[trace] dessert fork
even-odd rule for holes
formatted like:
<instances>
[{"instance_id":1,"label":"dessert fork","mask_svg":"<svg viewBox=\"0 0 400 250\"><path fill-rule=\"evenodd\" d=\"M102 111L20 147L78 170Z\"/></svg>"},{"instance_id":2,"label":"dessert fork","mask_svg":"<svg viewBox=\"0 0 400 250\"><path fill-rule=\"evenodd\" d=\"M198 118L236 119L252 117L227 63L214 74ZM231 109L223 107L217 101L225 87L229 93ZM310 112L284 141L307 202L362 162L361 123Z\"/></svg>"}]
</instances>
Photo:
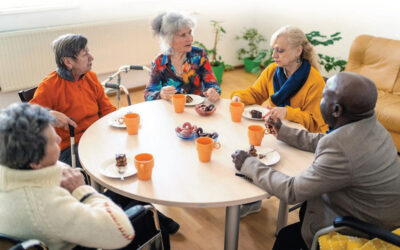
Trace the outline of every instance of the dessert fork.
<instances>
[{"instance_id":1,"label":"dessert fork","mask_svg":"<svg viewBox=\"0 0 400 250\"><path fill-rule=\"evenodd\" d=\"M268 154L276 151L276 149L273 149L265 153L258 154L259 157L263 158L267 156Z\"/></svg>"},{"instance_id":2,"label":"dessert fork","mask_svg":"<svg viewBox=\"0 0 400 250\"><path fill-rule=\"evenodd\" d=\"M118 168L118 172L120 176L120 180L123 181L124 181L124 178L125 168Z\"/></svg>"}]
</instances>

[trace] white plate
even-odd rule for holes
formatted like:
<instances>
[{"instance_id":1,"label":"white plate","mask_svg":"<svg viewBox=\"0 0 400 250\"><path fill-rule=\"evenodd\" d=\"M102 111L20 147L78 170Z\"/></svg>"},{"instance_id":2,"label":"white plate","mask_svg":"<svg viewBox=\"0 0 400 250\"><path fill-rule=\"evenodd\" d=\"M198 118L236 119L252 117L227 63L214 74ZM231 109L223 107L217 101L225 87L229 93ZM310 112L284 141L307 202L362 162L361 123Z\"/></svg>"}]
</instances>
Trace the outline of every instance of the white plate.
<instances>
[{"instance_id":1,"label":"white plate","mask_svg":"<svg viewBox=\"0 0 400 250\"><path fill-rule=\"evenodd\" d=\"M267 153L267 154L264 158L260 159L257 157L261 162L267 165L274 165L280 161L280 155L275 149L274 152L272 148L264 147L256 147L257 153L258 154L263 154ZM271 153L268 153L269 152Z\"/></svg>"},{"instance_id":2,"label":"white plate","mask_svg":"<svg viewBox=\"0 0 400 250\"><path fill-rule=\"evenodd\" d=\"M118 173L118 169L115 164L116 162L117 161L113 158L111 159L109 159L103 162L100 169L100 173L104 175L105 176L112 178L119 178L122 176ZM126 177L132 176L133 175L137 173L137 171L133 164L130 164L128 161L125 172L123 176Z\"/></svg>"},{"instance_id":3,"label":"white plate","mask_svg":"<svg viewBox=\"0 0 400 250\"><path fill-rule=\"evenodd\" d=\"M268 109L259 105L249 105L251 106L246 106L242 115L244 117L251 120L258 120L262 121L265 119L259 118L252 118L251 113L249 113L253 110L256 110L261 112L262 113L262 117L268 113Z\"/></svg>"},{"instance_id":4,"label":"white plate","mask_svg":"<svg viewBox=\"0 0 400 250\"><path fill-rule=\"evenodd\" d=\"M118 117L114 117L110 118L109 123L110 126L118 128L126 128L126 127L125 123L122 123L122 124L118 122L118 118L120 118L119 115Z\"/></svg>"},{"instance_id":5,"label":"white plate","mask_svg":"<svg viewBox=\"0 0 400 250\"><path fill-rule=\"evenodd\" d=\"M194 106L198 104L200 104L204 102L204 97L197 95L190 94L186 94L186 96L188 96L192 97L193 101L192 99L192 102L184 104L186 105L184 106Z\"/></svg>"}]
</instances>

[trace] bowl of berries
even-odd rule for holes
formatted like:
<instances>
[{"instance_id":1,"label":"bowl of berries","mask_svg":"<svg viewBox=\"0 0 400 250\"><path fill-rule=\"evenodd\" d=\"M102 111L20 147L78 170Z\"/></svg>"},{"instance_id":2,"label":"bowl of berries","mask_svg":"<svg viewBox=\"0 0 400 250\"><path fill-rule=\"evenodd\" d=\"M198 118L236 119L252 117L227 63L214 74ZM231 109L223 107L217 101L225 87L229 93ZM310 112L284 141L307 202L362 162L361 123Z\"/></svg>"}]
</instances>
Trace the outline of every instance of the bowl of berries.
<instances>
[{"instance_id":1,"label":"bowl of berries","mask_svg":"<svg viewBox=\"0 0 400 250\"><path fill-rule=\"evenodd\" d=\"M216 108L214 104L207 105L205 104L199 104L195 106L195 109L198 114L202 116L209 116L213 114L216 110Z\"/></svg>"}]
</instances>

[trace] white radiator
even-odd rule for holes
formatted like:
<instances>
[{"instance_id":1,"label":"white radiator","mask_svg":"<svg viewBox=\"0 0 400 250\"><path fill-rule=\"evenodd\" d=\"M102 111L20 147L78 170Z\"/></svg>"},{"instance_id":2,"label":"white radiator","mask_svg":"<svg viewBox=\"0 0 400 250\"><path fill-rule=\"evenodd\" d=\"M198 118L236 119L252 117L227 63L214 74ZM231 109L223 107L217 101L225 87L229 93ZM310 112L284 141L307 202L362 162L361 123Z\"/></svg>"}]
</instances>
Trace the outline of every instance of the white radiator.
<instances>
[{"instance_id":1,"label":"white radiator","mask_svg":"<svg viewBox=\"0 0 400 250\"><path fill-rule=\"evenodd\" d=\"M99 23L47 28L32 30L0 33L0 92L6 92L29 88L38 85L45 76L56 69L56 65L53 53L50 45L52 41L60 35L67 33L77 33L82 34L88 38L88 46L91 53L94 57L93 66L92 70L98 74L114 72L122 65L130 64L149 65L159 51L157 40L152 37L148 18L137 19L121 20L104 23Z\"/></svg>"}]
</instances>

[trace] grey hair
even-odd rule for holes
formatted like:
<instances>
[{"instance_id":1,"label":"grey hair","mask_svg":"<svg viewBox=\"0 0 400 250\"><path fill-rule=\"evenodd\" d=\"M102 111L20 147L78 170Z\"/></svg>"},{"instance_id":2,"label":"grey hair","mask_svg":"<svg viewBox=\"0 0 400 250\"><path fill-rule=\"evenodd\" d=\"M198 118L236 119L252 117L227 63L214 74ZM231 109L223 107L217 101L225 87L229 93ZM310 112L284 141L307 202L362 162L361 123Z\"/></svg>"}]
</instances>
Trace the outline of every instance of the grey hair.
<instances>
[{"instance_id":1,"label":"grey hair","mask_svg":"<svg viewBox=\"0 0 400 250\"><path fill-rule=\"evenodd\" d=\"M54 40L51 45L55 56L55 60L57 64L58 67L61 68L67 69L65 65L64 66L63 58L66 57L76 58L80 51L86 47L88 41L87 38L82 35L78 34L64 34Z\"/></svg>"},{"instance_id":2,"label":"grey hair","mask_svg":"<svg viewBox=\"0 0 400 250\"><path fill-rule=\"evenodd\" d=\"M160 42L161 52L165 54L171 54L171 49L170 44L172 43L173 37L176 34L183 28L189 28L193 31L196 24L195 20L191 17L183 13L178 12L174 12L165 12L158 15L152 20L151 25L152 30L154 35L160 36Z\"/></svg>"},{"instance_id":3,"label":"grey hair","mask_svg":"<svg viewBox=\"0 0 400 250\"><path fill-rule=\"evenodd\" d=\"M301 60L305 59L309 61L312 66L318 70L320 69L319 63L314 49L312 45L308 40L304 33L300 28L288 25L283 27L282 27L275 32L273 34L270 41L272 46L275 41L277 37L283 35L287 36L288 41L289 45L293 47L302 46L303 50L303 51L299 59Z\"/></svg>"},{"instance_id":4,"label":"grey hair","mask_svg":"<svg viewBox=\"0 0 400 250\"><path fill-rule=\"evenodd\" d=\"M44 158L47 141L42 132L54 121L54 117L44 108L38 105L31 105L27 103L15 103L8 106L7 108L0 110L0 164L13 169L22 169L24 170L31 169L30 163L38 163Z\"/></svg>"}]
</instances>

